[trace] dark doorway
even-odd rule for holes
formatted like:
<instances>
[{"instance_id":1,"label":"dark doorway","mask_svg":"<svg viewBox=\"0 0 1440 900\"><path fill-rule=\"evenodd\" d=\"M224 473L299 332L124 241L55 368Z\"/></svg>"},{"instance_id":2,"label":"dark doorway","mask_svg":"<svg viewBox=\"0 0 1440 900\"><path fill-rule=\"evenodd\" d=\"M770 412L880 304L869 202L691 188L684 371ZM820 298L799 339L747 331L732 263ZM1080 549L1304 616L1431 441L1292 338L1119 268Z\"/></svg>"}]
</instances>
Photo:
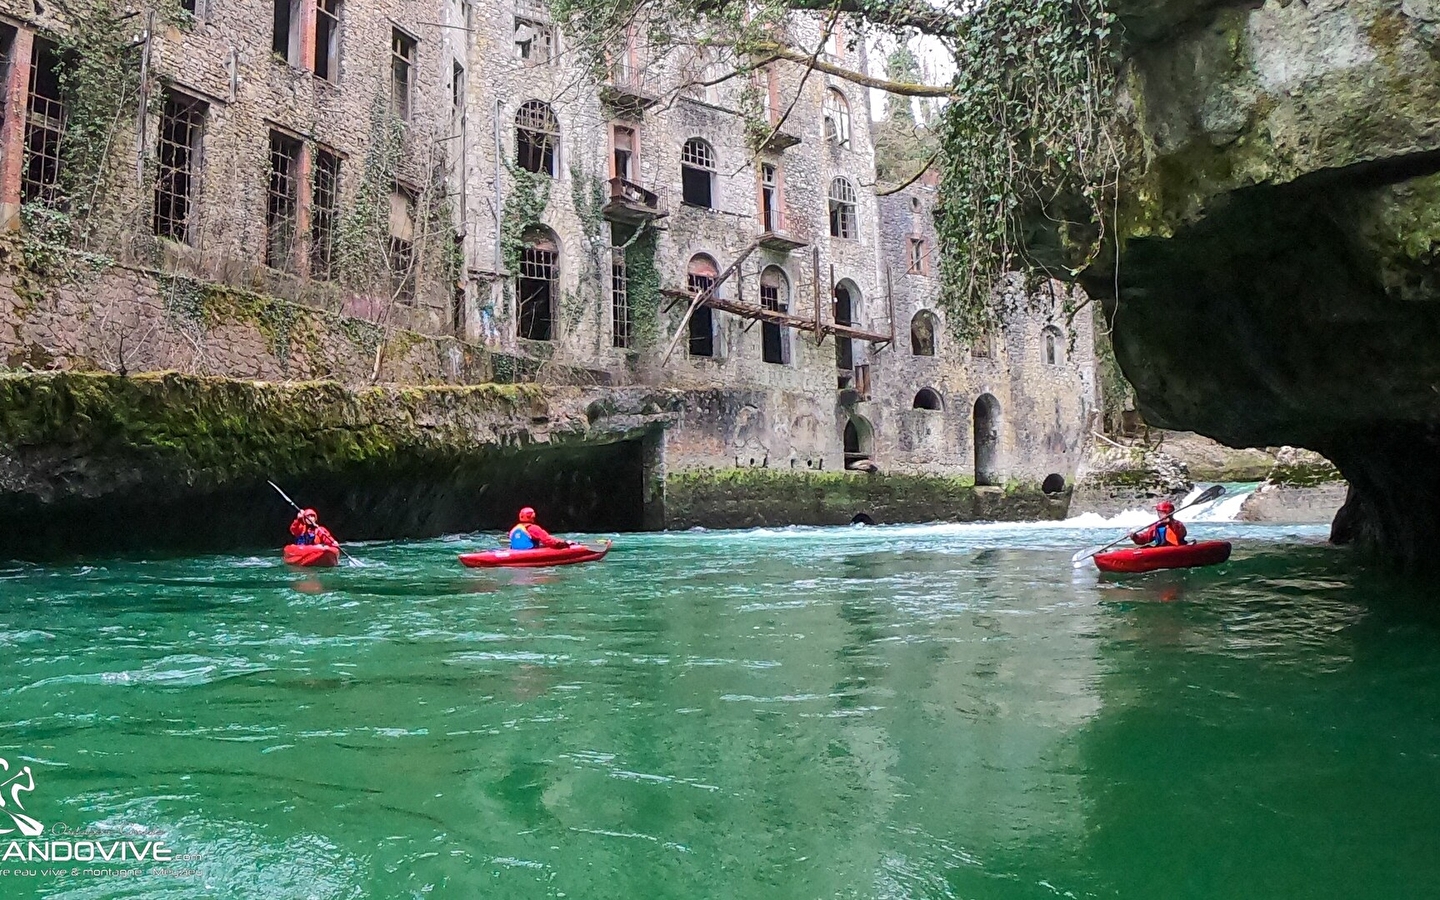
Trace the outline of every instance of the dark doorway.
<instances>
[{"instance_id":1,"label":"dark doorway","mask_svg":"<svg viewBox=\"0 0 1440 900\"><path fill-rule=\"evenodd\" d=\"M853 469L869 463L871 455L872 431L868 423L863 420L852 417L848 419L843 433L844 465L845 469Z\"/></svg>"},{"instance_id":2,"label":"dark doorway","mask_svg":"<svg viewBox=\"0 0 1440 900\"><path fill-rule=\"evenodd\" d=\"M850 290L842 283L834 288L834 298L833 317L836 325L853 326L853 303ZM836 359L837 369L850 370L854 365L853 343L849 337L836 336Z\"/></svg>"},{"instance_id":3,"label":"dark doorway","mask_svg":"<svg viewBox=\"0 0 1440 900\"><path fill-rule=\"evenodd\" d=\"M519 274L517 280L518 308L518 336L524 339L549 342L553 337L553 315L557 254L553 242L541 240L527 245L522 252Z\"/></svg>"},{"instance_id":4,"label":"dark doorway","mask_svg":"<svg viewBox=\"0 0 1440 900\"><path fill-rule=\"evenodd\" d=\"M789 286L788 280L779 268L771 266L762 272L760 290L761 306L766 309L783 313L788 312ZM789 351L785 326L770 322L762 322L762 360L767 363L784 365L789 363Z\"/></svg>"},{"instance_id":5,"label":"dark doorway","mask_svg":"<svg viewBox=\"0 0 1440 900\"><path fill-rule=\"evenodd\" d=\"M1000 406L995 398L988 393L980 396L975 403L973 418L975 484L980 485L998 485L1002 482L999 470L999 440Z\"/></svg>"}]
</instances>

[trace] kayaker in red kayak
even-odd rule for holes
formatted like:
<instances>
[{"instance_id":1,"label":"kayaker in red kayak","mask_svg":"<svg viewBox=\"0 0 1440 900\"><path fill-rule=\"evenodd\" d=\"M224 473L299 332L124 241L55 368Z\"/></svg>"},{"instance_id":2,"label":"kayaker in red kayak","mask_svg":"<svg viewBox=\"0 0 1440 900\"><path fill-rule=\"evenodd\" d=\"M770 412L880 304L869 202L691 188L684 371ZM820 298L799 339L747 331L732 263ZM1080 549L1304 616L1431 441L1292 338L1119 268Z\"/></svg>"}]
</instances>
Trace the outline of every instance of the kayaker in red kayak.
<instances>
[{"instance_id":1,"label":"kayaker in red kayak","mask_svg":"<svg viewBox=\"0 0 1440 900\"><path fill-rule=\"evenodd\" d=\"M1161 500L1154 509L1161 517L1159 521L1145 529L1131 534L1131 538L1137 545L1164 546L1180 546L1186 544L1187 530L1183 523L1173 518L1175 508L1173 503L1167 500Z\"/></svg>"},{"instance_id":2,"label":"kayaker in red kayak","mask_svg":"<svg viewBox=\"0 0 1440 900\"><path fill-rule=\"evenodd\" d=\"M528 550L542 547L560 549L570 547L570 542L554 538L536 523L536 511L532 508L526 507L521 509L518 515L518 523L509 531L509 549L514 550Z\"/></svg>"},{"instance_id":3,"label":"kayaker in red kayak","mask_svg":"<svg viewBox=\"0 0 1440 900\"><path fill-rule=\"evenodd\" d=\"M318 525L318 517L315 510L307 508L299 511L290 526L290 532L293 537L292 543L300 546L311 545L338 546L338 542L326 527Z\"/></svg>"}]
</instances>

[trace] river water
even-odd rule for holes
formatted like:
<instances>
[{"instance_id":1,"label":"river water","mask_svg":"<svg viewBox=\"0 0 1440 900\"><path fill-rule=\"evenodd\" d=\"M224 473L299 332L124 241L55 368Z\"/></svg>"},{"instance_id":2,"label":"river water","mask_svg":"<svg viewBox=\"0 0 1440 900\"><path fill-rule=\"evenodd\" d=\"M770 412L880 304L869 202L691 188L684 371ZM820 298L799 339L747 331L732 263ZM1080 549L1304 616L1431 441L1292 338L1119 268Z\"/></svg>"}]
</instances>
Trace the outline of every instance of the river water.
<instances>
[{"instance_id":1,"label":"river water","mask_svg":"<svg viewBox=\"0 0 1440 900\"><path fill-rule=\"evenodd\" d=\"M1364 572L1314 528L1195 523L1192 534L1236 539L1233 561L1213 569L1110 580L1069 564L1073 551L1111 536L1088 520L1058 525L964 525L625 535L604 563L553 570L484 572L459 569L454 555L494 537L355 546L361 565L311 574L286 570L271 556L130 560L5 570L0 594L0 757L32 769L34 790L15 796L55 841L77 832L160 841L193 859L169 864L180 875L117 875L118 864L0 860L0 896L88 898L1091 898L1408 898L1440 892L1440 635L1426 588Z\"/></svg>"}]
</instances>

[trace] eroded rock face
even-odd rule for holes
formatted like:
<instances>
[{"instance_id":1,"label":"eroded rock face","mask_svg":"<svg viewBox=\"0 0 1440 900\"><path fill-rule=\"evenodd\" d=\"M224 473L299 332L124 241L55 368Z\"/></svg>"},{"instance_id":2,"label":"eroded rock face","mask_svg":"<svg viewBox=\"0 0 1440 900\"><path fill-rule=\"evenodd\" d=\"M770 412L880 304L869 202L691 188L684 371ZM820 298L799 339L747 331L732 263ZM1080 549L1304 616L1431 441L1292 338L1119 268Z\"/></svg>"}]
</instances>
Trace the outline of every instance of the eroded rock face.
<instances>
[{"instance_id":1,"label":"eroded rock face","mask_svg":"<svg viewBox=\"0 0 1440 900\"><path fill-rule=\"evenodd\" d=\"M1146 151L1128 171L1117 269L1102 261L1082 276L1088 291L1103 298L1114 319L1115 352L1148 421L1164 427L1190 429L1238 447L1289 444L1313 448L1335 462L1354 488L1336 536L1356 540L1400 562L1433 564L1440 560L1428 547L1440 532L1440 3L1435 0L1270 0L1262 5L1122 0L1120 14L1135 34L1127 74L1133 123Z\"/></svg>"}]
</instances>

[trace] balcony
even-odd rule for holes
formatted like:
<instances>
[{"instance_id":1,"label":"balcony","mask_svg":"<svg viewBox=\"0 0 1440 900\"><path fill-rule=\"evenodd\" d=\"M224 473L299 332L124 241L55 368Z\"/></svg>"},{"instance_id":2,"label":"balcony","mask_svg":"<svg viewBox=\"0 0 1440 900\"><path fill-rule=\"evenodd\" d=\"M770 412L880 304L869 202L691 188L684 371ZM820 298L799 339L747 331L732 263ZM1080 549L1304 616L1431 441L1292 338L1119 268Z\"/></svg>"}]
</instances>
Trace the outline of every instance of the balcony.
<instances>
[{"instance_id":1,"label":"balcony","mask_svg":"<svg viewBox=\"0 0 1440 900\"><path fill-rule=\"evenodd\" d=\"M599 95L602 102L615 114L639 117L643 112L656 104L660 98L659 92L650 86L643 70L623 64L613 68L607 81L600 86Z\"/></svg>"},{"instance_id":2,"label":"balcony","mask_svg":"<svg viewBox=\"0 0 1440 900\"><path fill-rule=\"evenodd\" d=\"M773 130L759 148L762 152L779 153L801 143L801 138L797 135L784 130Z\"/></svg>"},{"instance_id":3,"label":"balcony","mask_svg":"<svg viewBox=\"0 0 1440 900\"><path fill-rule=\"evenodd\" d=\"M758 239L761 247L774 252L787 253L808 246L806 242L787 232L772 227L763 232Z\"/></svg>"},{"instance_id":4,"label":"balcony","mask_svg":"<svg viewBox=\"0 0 1440 900\"><path fill-rule=\"evenodd\" d=\"M602 209L602 215L609 221L622 224L638 225L664 217L669 213L664 209L659 195L621 177L615 177L608 180L609 190L608 201Z\"/></svg>"}]
</instances>

